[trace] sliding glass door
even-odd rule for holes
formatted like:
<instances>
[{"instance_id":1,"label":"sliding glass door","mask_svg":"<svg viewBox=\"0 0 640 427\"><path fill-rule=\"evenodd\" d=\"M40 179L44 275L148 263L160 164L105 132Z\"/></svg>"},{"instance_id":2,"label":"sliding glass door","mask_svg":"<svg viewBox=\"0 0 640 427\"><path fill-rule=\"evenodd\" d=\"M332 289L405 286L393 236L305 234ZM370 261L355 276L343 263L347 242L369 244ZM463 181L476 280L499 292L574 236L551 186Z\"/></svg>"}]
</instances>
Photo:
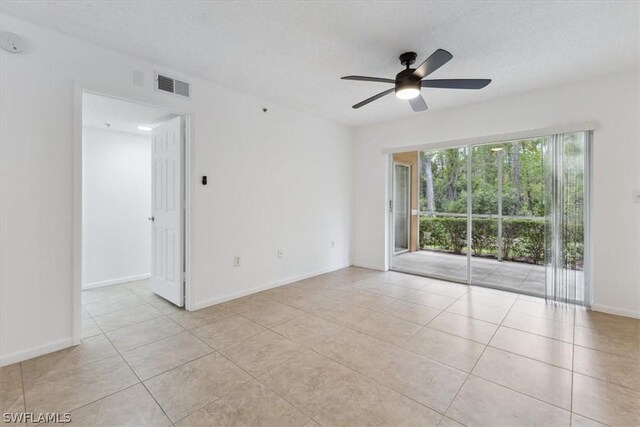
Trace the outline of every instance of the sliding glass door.
<instances>
[{"instance_id":1,"label":"sliding glass door","mask_svg":"<svg viewBox=\"0 0 640 427\"><path fill-rule=\"evenodd\" d=\"M510 289L538 296L545 296L544 241L545 214L544 209L544 179L543 150L546 145L545 138L528 139L472 146L472 189L471 193L472 215L472 238L471 267L473 284Z\"/></svg>"},{"instance_id":2,"label":"sliding glass door","mask_svg":"<svg viewBox=\"0 0 640 427\"><path fill-rule=\"evenodd\" d=\"M402 251L394 250L392 269L476 285L504 289L560 301L588 303L584 269L588 222L589 132L581 132L415 152L418 169L415 185L418 189L417 245ZM394 231L407 221L403 218L393 215Z\"/></svg>"},{"instance_id":3,"label":"sliding glass door","mask_svg":"<svg viewBox=\"0 0 640 427\"><path fill-rule=\"evenodd\" d=\"M393 203L394 233L393 237L394 247L394 255L409 251L410 228L410 190L411 186L410 179L410 166L398 163L394 163L393 188Z\"/></svg>"},{"instance_id":4,"label":"sliding glass door","mask_svg":"<svg viewBox=\"0 0 640 427\"><path fill-rule=\"evenodd\" d=\"M399 270L433 277L437 277L466 283L468 279L467 254L467 204L466 200L467 188L467 147L460 147L441 150L399 153L403 158L415 158L419 173L415 174L415 181L411 185L420 189L416 193L416 215L411 227L415 228L416 244L408 251L402 254L395 250L392 258L392 268ZM397 220L394 213L394 231L403 220Z\"/></svg>"}]
</instances>

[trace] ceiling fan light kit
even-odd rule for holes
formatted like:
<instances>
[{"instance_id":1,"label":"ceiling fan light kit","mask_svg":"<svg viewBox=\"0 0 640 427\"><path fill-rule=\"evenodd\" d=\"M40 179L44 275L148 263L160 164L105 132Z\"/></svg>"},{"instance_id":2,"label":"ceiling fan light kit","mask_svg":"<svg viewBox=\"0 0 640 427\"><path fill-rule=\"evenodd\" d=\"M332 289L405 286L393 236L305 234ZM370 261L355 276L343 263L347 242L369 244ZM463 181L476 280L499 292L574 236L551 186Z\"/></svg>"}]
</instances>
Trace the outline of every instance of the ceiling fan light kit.
<instances>
[{"instance_id":1,"label":"ceiling fan light kit","mask_svg":"<svg viewBox=\"0 0 640 427\"><path fill-rule=\"evenodd\" d=\"M416 112L427 110L427 105L421 94L421 87L455 89L480 89L487 86L491 81L490 79L455 79L433 80L423 80L430 74L452 59L452 54L442 49L438 49L417 68L411 68L417 58L417 54L413 52L402 53L399 58L402 65L407 67L396 75L395 79L360 76L346 76L341 78L345 80L353 80L386 83L394 84L394 88L383 91L351 107L357 109L375 100L394 92L397 98L409 101L411 107Z\"/></svg>"}]
</instances>

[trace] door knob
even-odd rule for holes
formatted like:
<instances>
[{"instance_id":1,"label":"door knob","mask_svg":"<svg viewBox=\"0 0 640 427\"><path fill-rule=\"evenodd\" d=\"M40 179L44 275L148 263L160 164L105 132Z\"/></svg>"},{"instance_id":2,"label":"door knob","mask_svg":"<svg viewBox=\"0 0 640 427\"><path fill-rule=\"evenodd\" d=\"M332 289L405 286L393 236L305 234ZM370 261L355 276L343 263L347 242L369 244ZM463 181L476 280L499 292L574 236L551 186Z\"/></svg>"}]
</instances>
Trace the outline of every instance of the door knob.
<instances>
[{"instance_id":1,"label":"door knob","mask_svg":"<svg viewBox=\"0 0 640 427\"><path fill-rule=\"evenodd\" d=\"M153 217L149 217L148 220L153 221L151 222L155 221L155 217L151 216Z\"/></svg>"}]
</instances>

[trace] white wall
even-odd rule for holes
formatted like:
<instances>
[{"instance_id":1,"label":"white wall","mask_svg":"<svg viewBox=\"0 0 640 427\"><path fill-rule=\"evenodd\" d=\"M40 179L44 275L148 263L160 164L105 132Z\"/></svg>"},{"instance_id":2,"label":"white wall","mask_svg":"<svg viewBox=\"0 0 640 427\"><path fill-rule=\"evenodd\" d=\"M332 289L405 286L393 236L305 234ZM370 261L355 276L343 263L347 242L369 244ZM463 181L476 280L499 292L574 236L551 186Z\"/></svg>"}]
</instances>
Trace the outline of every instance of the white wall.
<instances>
[{"instance_id":1,"label":"white wall","mask_svg":"<svg viewBox=\"0 0 640 427\"><path fill-rule=\"evenodd\" d=\"M74 233L79 232L79 221L74 219L74 206L81 206L74 198L74 108L79 95L74 93L74 81L92 90L191 114L192 170L192 208L189 219L192 228L190 280L193 306L199 307L259 289L349 265L352 186L352 132L343 126L211 84L202 80L35 26L0 14L0 30L19 33L28 42L24 53L15 56L0 51L0 164L1 168L0 249L0 363L7 364L72 344L74 279L79 280L79 270L74 264ZM193 91L191 101L153 91L151 84L155 69L191 82ZM133 86L133 70L144 72L145 87ZM242 267L233 268L233 255L241 255ZM201 175L209 175L209 186L199 185ZM277 248L284 249L285 259L277 260ZM268 113L263 113L262 106L270 107Z\"/></svg>"},{"instance_id":2,"label":"white wall","mask_svg":"<svg viewBox=\"0 0 640 427\"><path fill-rule=\"evenodd\" d=\"M82 208L83 212L82 245L82 286L87 288L145 278L150 275L151 251L151 228L148 220L151 210L151 137L135 134L87 127L83 127L82 141L83 175Z\"/></svg>"},{"instance_id":3,"label":"white wall","mask_svg":"<svg viewBox=\"0 0 640 427\"><path fill-rule=\"evenodd\" d=\"M387 196L385 194L386 158L380 150L387 148L422 144L545 128L585 121L598 121L601 127L594 134L592 205L593 281L593 309L640 317L640 204L633 204L633 190L640 190L640 76L637 71L621 74L523 94L459 108L412 115L408 118L359 128L355 134L355 161L354 264L381 269L385 268L385 212Z\"/></svg>"}]
</instances>

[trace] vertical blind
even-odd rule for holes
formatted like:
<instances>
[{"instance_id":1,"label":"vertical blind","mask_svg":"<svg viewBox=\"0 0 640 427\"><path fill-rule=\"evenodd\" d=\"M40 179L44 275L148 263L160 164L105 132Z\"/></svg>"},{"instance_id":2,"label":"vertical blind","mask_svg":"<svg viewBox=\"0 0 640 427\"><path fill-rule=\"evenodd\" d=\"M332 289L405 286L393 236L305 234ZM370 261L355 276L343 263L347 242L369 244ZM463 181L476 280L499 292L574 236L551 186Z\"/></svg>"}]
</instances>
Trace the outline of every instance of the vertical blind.
<instances>
[{"instance_id":1,"label":"vertical blind","mask_svg":"<svg viewBox=\"0 0 640 427\"><path fill-rule=\"evenodd\" d=\"M588 230L588 212L587 207L589 186L588 182L591 132L586 132L551 135L545 139L544 154L543 158L545 207L545 266L546 298L553 301L568 302L589 305L589 295L585 273L585 264L587 244L585 231Z\"/></svg>"}]
</instances>

